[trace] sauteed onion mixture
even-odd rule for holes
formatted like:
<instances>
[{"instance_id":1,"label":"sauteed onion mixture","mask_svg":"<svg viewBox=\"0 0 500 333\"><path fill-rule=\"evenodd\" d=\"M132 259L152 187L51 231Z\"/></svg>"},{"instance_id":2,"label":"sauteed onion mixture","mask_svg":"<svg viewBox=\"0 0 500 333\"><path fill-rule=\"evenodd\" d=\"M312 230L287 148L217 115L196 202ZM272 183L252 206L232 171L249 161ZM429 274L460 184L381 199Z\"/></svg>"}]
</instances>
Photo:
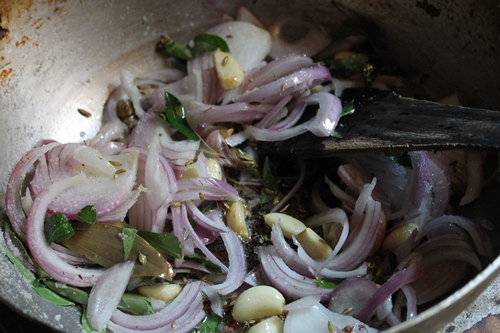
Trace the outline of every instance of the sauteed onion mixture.
<instances>
[{"instance_id":1,"label":"sauteed onion mixture","mask_svg":"<svg viewBox=\"0 0 500 333\"><path fill-rule=\"evenodd\" d=\"M452 292L470 274L481 270L484 257L492 256L492 247L483 224L453 213L452 198L460 198L459 205L466 205L476 199L489 179L483 171L485 155L475 151L417 152L342 157L331 163L323 161L294 161L259 155L259 142L284 140L301 135L335 136L342 140L335 128L355 110L352 101L342 99L344 89L369 86L386 89L401 85L404 80L379 63L374 45L361 30L333 39L319 27L312 27L308 35L293 42L280 37L276 25L267 28L243 7L236 17L195 36L185 45L164 35L157 47L172 66L136 76L124 69L120 74L120 84L112 92L104 107L105 122L95 138L78 143L62 143L47 139L20 159L13 169L6 191L6 208L12 230L5 232L8 246L2 249L40 295L61 306L77 305L82 307L82 325L86 331L138 332L213 332L217 331L284 332L375 332L415 317L420 309Z\"/></svg>"}]
</instances>

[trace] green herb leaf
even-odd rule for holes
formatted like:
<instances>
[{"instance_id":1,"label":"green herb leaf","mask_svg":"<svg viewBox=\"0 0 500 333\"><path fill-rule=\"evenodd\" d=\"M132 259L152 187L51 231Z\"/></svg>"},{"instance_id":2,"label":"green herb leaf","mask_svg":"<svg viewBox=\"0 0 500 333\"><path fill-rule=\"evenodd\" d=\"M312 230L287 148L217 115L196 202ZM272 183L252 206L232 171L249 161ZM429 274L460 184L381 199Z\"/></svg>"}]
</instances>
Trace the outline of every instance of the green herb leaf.
<instances>
[{"instance_id":1,"label":"green herb leaf","mask_svg":"<svg viewBox=\"0 0 500 333\"><path fill-rule=\"evenodd\" d=\"M55 304L65 306L69 305L73 305L73 303L61 297L61 296L49 289L39 281L36 277L34 273L24 266L22 262L17 258L11 250L6 247L1 248L2 251L20 273L24 277L35 292L45 299Z\"/></svg>"},{"instance_id":2,"label":"green herb leaf","mask_svg":"<svg viewBox=\"0 0 500 333\"><path fill-rule=\"evenodd\" d=\"M164 95L165 103L165 112L161 112L155 111L156 114L164 119L183 134L190 140L199 140L198 136L191 130L187 124L185 110L182 104L175 96L171 94L166 90Z\"/></svg>"},{"instance_id":3,"label":"green herb leaf","mask_svg":"<svg viewBox=\"0 0 500 333\"><path fill-rule=\"evenodd\" d=\"M36 279L36 277L33 272L32 272L27 268L22 263L11 250L6 247L2 247L1 250L14 266L20 273L30 284L31 285Z\"/></svg>"},{"instance_id":4,"label":"green herb leaf","mask_svg":"<svg viewBox=\"0 0 500 333\"><path fill-rule=\"evenodd\" d=\"M195 56L199 55L205 52L212 51L219 49L224 52L228 53L230 52L229 47L225 40L217 35L209 34L200 34L195 36L193 41L195 42L193 47Z\"/></svg>"},{"instance_id":5,"label":"green herb leaf","mask_svg":"<svg viewBox=\"0 0 500 333\"><path fill-rule=\"evenodd\" d=\"M215 333L220 331L219 328L222 319L211 311L210 310L207 314L206 318L199 324L198 323L197 331L201 333Z\"/></svg>"},{"instance_id":6,"label":"green herb leaf","mask_svg":"<svg viewBox=\"0 0 500 333\"><path fill-rule=\"evenodd\" d=\"M182 246L180 241L174 234L165 232L161 233L150 232L141 230L137 233L160 253L165 254L178 259L182 258Z\"/></svg>"},{"instance_id":7,"label":"green herb leaf","mask_svg":"<svg viewBox=\"0 0 500 333\"><path fill-rule=\"evenodd\" d=\"M352 114L355 112L354 101L355 100L351 100L350 102L342 107L341 116L341 117Z\"/></svg>"},{"instance_id":8,"label":"green herb leaf","mask_svg":"<svg viewBox=\"0 0 500 333\"><path fill-rule=\"evenodd\" d=\"M47 279L42 282L50 289L56 293L69 300L76 303L83 305L87 304L89 294L81 289L75 288L62 283Z\"/></svg>"},{"instance_id":9,"label":"green herb leaf","mask_svg":"<svg viewBox=\"0 0 500 333\"><path fill-rule=\"evenodd\" d=\"M129 227L125 227L122 232L122 237L124 252L124 261L128 260L130 254L133 247L134 243L138 230L134 228Z\"/></svg>"},{"instance_id":10,"label":"green herb leaf","mask_svg":"<svg viewBox=\"0 0 500 333\"><path fill-rule=\"evenodd\" d=\"M153 307L149 298L136 294L124 293L118 307L118 309L131 314L136 315L146 315L154 313Z\"/></svg>"},{"instance_id":11,"label":"green herb leaf","mask_svg":"<svg viewBox=\"0 0 500 333\"><path fill-rule=\"evenodd\" d=\"M262 174L263 186L261 193L260 200L261 198L261 204L265 204L270 202L273 200L277 193L278 188L278 184L275 176L277 167L274 163L271 162L267 155L264 160L263 170Z\"/></svg>"},{"instance_id":12,"label":"green herb leaf","mask_svg":"<svg viewBox=\"0 0 500 333\"><path fill-rule=\"evenodd\" d=\"M91 225L96 223L97 219L97 212L95 206L91 205L87 205L78 212L78 219L79 221L91 224Z\"/></svg>"},{"instance_id":13,"label":"green herb leaf","mask_svg":"<svg viewBox=\"0 0 500 333\"><path fill-rule=\"evenodd\" d=\"M330 280L324 279L320 280L315 280L314 283L320 287L324 288L331 289L335 288L338 284L338 282Z\"/></svg>"},{"instance_id":14,"label":"green herb leaf","mask_svg":"<svg viewBox=\"0 0 500 333\"><path fill-rule=\"evenodd\" d=\"M165 44L164 51L167 55L178 59L184 60L188 60L194 58L190 48L188 46L184 45L180 45L176 44L172 39Z\"/></svg>"},{"instance_id":15,"label":"green herb leaf","mask_svg":"<svg viewBox=\"0 0 500 333\"><path fill-rule=\"evenodd\" d=\"M74 235L74 231L66 216L63 214L55 214L48 218L44 226L44 233L47 241L49 245L53 242L62 242L68 239Z\"/></svg>"},{"instance_id":16,"label":"green herb leaf","mask_svg":"<svg viewBox=\"0 0 500 333\"><path fill-rule=\"evenodd\" d=\"M217 35L205 34L201 34L196 36L195 36L192 42L185 45L180 45L176 43L172 40L167 41L164 47L164 51L166 55L173 57L179 60L183 60L184 61L192 59L206 52L210 52L219 49L224 52L230 52L229 48L225 40Z\"/></svg>"},{"instance_id":17,"label":"green herb leaf","mask_svg":"<svg viewBox=\"0 0 500 333\"><path fill-rule=\"evenodd\" d=\"M333 130L330 134L330 136L335 138L342 139L343 137L340 133L335 130Z\"/></svg>"},{"instance_id":18,"label":"green herb leaf","mask_svg":"<svg viewBox=\"0 0 500 333\"><path fill-rule=\"evenodd\" d=\"M58 294L53 291L46 286L38 280L35 280L32 285L32 287L37 294L38 294L45 299L57 305L64 306L68 306L76 304Z\"/></svg>"},{"instance_id":19,"label":"green herb leaf","mask_svg":"<svg viewBox=\"0 0 500 333\"><path fill-rule=\"evenodd\" d=\"M210 261L199 255L195 253L194 254L189 256L189 259L202 264L212 272L218 274L223 274L224 272L221 268Z\"/></svg>"}]
</instances>

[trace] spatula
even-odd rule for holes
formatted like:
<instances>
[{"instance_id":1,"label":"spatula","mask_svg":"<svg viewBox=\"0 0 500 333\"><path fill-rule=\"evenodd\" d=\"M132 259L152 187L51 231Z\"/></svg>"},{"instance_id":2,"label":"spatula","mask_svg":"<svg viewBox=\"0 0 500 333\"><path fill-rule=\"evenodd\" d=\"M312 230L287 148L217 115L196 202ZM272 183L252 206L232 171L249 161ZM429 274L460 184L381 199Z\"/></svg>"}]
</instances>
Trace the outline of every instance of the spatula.
<instances>
[{"instance_id":1,"label":"spatula","mask_svg":"<svg viewBox=\"0 0 500 333\"><path fill-rule=\"evenodd\" d=\"M489 150L500 150L500 112L489 110L439 104L434 102L401 97L395 93L371 89L360 93L359 89L348 93L354 97L355 103L355 113L342 117L336 130L343 138L319 138L309 133L281 142L270 142L259 145L259 149L265 154L280 155L294 155L301 158L330 157L355 153L372 152L386 152L420 150L434 150L467 148Z\"/></svg>"}]
</instances>

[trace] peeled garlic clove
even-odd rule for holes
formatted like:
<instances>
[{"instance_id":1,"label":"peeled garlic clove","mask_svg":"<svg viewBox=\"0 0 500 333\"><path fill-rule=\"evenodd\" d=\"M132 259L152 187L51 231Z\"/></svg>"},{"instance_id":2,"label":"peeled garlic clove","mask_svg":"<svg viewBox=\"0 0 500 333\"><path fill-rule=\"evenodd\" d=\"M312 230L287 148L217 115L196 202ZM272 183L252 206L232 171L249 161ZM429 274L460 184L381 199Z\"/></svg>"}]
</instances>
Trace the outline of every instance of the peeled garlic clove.
<instances>
[{"instance_id":1,"label":"peeled garlic clove","mask_svg":"<svg viewBox=\"0 0 500 333\"><path fill-rule=\"evenodd\" d=\"M324 260L328 258L333 251L331 247L327 243L325 240L310 228L306 228L296 236L297 241L301 244L307 254L312 258L318 260Z\"/></svg>"},{"instance_id":2,"label":"peeled garlic clove","mask_svg":"<svg viewBox=\"0 0 500 333\"><path fill-rule=\"evenodd\" d=\"M244 77L244 72L243 70L235 58L230 54L217 49L213 54L213 60L219 83L224 90L229 90L234 89L241 85L243 81Z\"/></svg>"},{"instance_id":3,"label":"peeled garlic clove","mask_svg":"<svg viewBox=\"0 0 500 333\"><path fill-rule=\"evenodd\" d=\"M236 299L232 312L233 319L239 322L249 321L282 314L285 303L285 297L276 289L269 286L262 285L249 288L245 291Z\"/></svg>"},{"instance_id":4,"label":"peeled garlic clove","mask_svg":"<svg viewBox=\"0 0 500 333\"><path fill-rule=\"evenodd\" d=\"M242 202L237 201L232 204L227 211L226 216L226 225L230 228L243 238L245 239L249 238L249 232L245 220L245 209Z\"/></svg>"},{"instance_id":5,"label":"peeled garlic clove","mask_svg":"<svg viewBox=\"0 0 500 333\"><path fill-rule=\"evenodd\" d=\"M180 177L180 179L187 179L199 177L199 175L196 163L190 163Z\"/></svg>"},{"instance_id":6,"label":"peeled garlic clove","mask_svg":"<svg viewBox=\"0 0 500 333\"><path fill-rule=\"evenodd\" d=\"M277 316L273 316L269 318L267 318L252 326L247 332L248 333L283 333L284 331L284 324L282 320Z\"/></svg>"},{"instance_id":7,"label":"peeled garlic clove","mask_svg":"<svg viewBox=\"0 0 500 333\"><path fill-rule=\"evenodd\" d=\"M292 239L292 236L297 236L301 232L306 229L306 225L299 220L290 216L286 214L280 213L272 213L264 215L264 220L267 225L271 227L279 221L279 225L282 230L284 236L289 239Z\"/></svg>"},{"instance_id":8,"label":"peeled garlic clove","mask_svg":"<svg viewBox=\"0 0 500 333\"><path fill-rule=\"evenodd\" d=\"M137 290L140 295L168 302L176 298L182 290L181 285L165 283L161 285L141 286Z\"/></svg>"},{"instance_id":9,"label":"peeled garlic clove","mask_svg":"<svg viewBox=\"0 0 500 333\"><path fill-rule=\"evenodd\" d=\"M407 240L415 229L418 229L418 226L414 222L409 222L395 229L386 236L382 244L381 249L382 254L387 254L393 251L401 244Z\"/></svg>"},{"instance_id":10,"label":"peeled garlic clove","mask_svg":"<svg viewBox=\"0 0 500 333\"><path fill-rule=\"evenodd\" d=\"M207 168L208 176L216 179L221 180L222 178L222 170L220 165L215 158L207 158L206 162L207 166Z\"/></svg>"}]
</instances>

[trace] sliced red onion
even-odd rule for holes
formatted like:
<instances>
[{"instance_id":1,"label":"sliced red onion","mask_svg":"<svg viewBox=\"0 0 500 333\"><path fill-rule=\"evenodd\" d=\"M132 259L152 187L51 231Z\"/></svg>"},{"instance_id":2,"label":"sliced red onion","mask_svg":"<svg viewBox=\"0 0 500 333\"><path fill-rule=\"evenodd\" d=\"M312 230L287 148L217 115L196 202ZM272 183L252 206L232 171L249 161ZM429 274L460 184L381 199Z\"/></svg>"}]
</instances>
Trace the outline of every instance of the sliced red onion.
<instances>
[{"instance_id":1,"label":"sliced red onion","mask_svg":"<svg viewBox=\"0 0 500 333\"><path fill-rule=\"evenodd\" d=\"M65 213L69 218L76 218L80 209L88 205L92 205L96 208L98 219L106 220L108 214L115 215L117 208L123 213L121 217L125 217L124 205L131 205L130 200L135 197L132 193L137 171L138 151L134 149L123 150L119 155L103 156L95 149L79 144L64 144L50 151L47 155L47 164L41 163L31 184L31 188L35 196L46 187L55 182L82 172L87 174L86 181L79 186L70 188L50 204L49 212ZM113 161L121 166L115 168L109 161Z\"/></svg>"},{"instance_id":2,"label":"sliced red onion","mask_svg":"<svg viewBox=\"0 0 500 333\"><path fill-rule=\"evenodd\" d=\"M288 311L284 325L284 332L291 333L313 332L322 333L331 333L330 325L334 326L335 332L361 332L374 333L379 331L352 317L333 312L323 306L317 297L312 296L308 296L288 304L283 308Z\"/></svg>"},{"instance_id":3,"label":"sliced red onion","mask_svg":"<svg viewBox=\"0 0 500 333\"><path fill-rule=\"evenodd\" d=\"M404 294L407 301L406 304L406 319L407 321L416 316L417 316L417 311L416 296L415 291L410 285L406 285L402 287L401 288L401 289Z\"/></svg>"},{"instance_id":4,"label":"sliced red onion","mask_svg":"<svg viewBox=\"0 0 500 333\"><path fill-rule=\"evenodd\" d=\"M306 125L306 129L317 136L324 137L329 136L336 127L340 118L342 107L340 99L334 95L327 93L318 92L308 96L303 99L308 105L319 103L319 108L316 117Z\"/></svg>"},{"instance_id":5,"label":"sliced red onion","mask_svg":"<svg viewBox=\"0 0 500 333\"><path fill-rule=\"evenodd\" d=\"M366 304L354 317L364 322L368 321L382 303L403 286L411 283L417 280L420 276L422 272L422 268L421 263L417 262L412 265L401 270L395 273L383 284L377 290L368 300Z\"/></svg>"},{"instance_id":6,"label":"sliced red onion","mask_svg":"<svg viewBox=\"0 0 500 333\"><path fill-rule=\"evenodd\" d=\"M366 184L356 203L356 207L353 215L351 219L350 234L347 239L344 249L336 256L328 259L328 264L323 267L333 270L349 270L358 267L369 255L375 243L382 224L381 209L380 203L373 200L370 196L376 183L375 180L370 184ZM328 272L321 270L322 266L308 258L307 254L299 247L298 253L302 258L306 259L314 270L323 275Z\"/></svg>"},{"instance_id":7,"label":"sliced red onion","mask_svg":"<svg viewBox=\"0 0 500 333\"><path fill-rule=\"evenodd\" d=\"M96 331L102 331L110 320L120 301L126 288L132 274L133 269L135 265L133 261L128 261L124 262L118 263L107 269L101 276L89 294L86 316L89 323Z\"/></svg>"},{"instance_id":8,"label":"sliced red onion","mask_svg":"<svg viewBox=\"0 0 500 333\"><path fill-rule=\"evenodd\" d=\"M424 260L422 263L423 267L423 272L421 278L411 284L414 289L417 299L416 303L419 305L427 303L437 299L457 287L469 272L471 267L468 263L461 261L454 260L452 261L442 261L438 264L434 263L428 263Z\"/></svg>"},{"instance_id":9,"label":"sliced red onion","mask_svg":"<svg viewBox=\"0 0 500 333\"><path fill-rule=\"evenodd\" d=\"M200 143L197 141L186 140L180 141L174 141L171 137L170 133L171 129L169 124L158 116L151 110L146 112L133 129L129 138L129 147L135 147L148 148L150 141L153 136L158 136L160 142L162 154L171 162L176 165L184 166L186 162L194 160Z\"/></svg>"},{"instance_id":10,"label":"sliced red onion","mask_svg":"<svg viewBox=\"0 0 500 333\"><path fill-rule=\"evenodd\" d=\"M330 80L330 74L327 68L321 65L320 65L309 68L304 68L292 74L283 77L247 92L239 96L236 100L238 102L244 102L275 103L281 99L284 95L292 95L296 96L310 88L318 84Z\"/></svg>"},{"instance_id":11,"label":"sliced red onion","mask_svg":"<svg viewBox=\"0 0 500 333\"><path fill-rule=\"evenodd\" d=\"M467 186L465 194L462 198L459 203L460 206L465 205L475 200L480 194L482 189L483 183L483 165L482 152L477 151L473 150L469 150L466 152L467 160L466 164L467 174Z\"/></svg>"},{"instance_id":12,"label":"sliced red onion","mask_svg":"<svg viewBox=\"0 0 500 333\"><path fill-rule=\"evenodd\" d=\"M220 233L221 232L225 232L229 230L223 222L222 220L218 221L210 218L203 214L198 208L192 201L186 201L185 203L188 213L198 225L211 231Z\"/></svg>"},{"instance_id":13,"label":"sliced red onion","mask_svg":"<svg viewBox=\"0 0 500 333\"><path fill-rule=\"evenodd\" d=\"M5 196L6 212L13 229L20 238L24 240L26 229L25 225L26 219L26 215L23 209L21 199L22 194L21 191L24 178L26 174L36 161L53 148L61 144L57 142L53 142L43 146L35 148L27 152L15 165L7 183Z\"/></svg>"},{"instance_id":14,"label":"sliced red onion","mask_svg":"<svg viewBox=\"0 0 500 333\"><path fill-rule=\"evenodd\" d=\"M335 287L330 298L328 308L332 311L339 313L343 313L354 316L363 308L370 297L378 290L378 286L372 281L364 277L354 277L343 280Z\"/></svg>"},{"instance_id":15,"label":"sliced red onion","mask_svg":"<svg viewBox=\"0 0 500 333\"><path fill-rule=\"evenodd\" d=\"M299 274L289 268L284 262L273 247L269 246L261 246L259 249L259 255L261 266L271 285L288 297L292 299L298 299L307 296L315 295L320 297L324 301L328 300L333 289L322 288L315 284L315 280Z\"/></svg>"},{"instance_id":16,"label":"sliced red onion","mask_svg":"<svg viewBox=\"0 0 500 333\"><path fill-rule=\"evenodd\" d=\"M348 207L349 207L351 212L354 210L355 202L356 204L356 199L349 195L325 176L325 181L329 187L330 190L333 195L340 200Z\"/></svg>"},{"instance_id":17,"label":"sliced red onion","mask_svg":"<svg viewBox=\"0 0 500 333\"><path fill-rule=\"evenodd\" d=\"M216 105L200 104L193 107L188 110L187 117L188 122L191 128L198 130L202 128L204 123L232 122L241 123L248 123L263 118L265 114L274 106L266 104L253 105L248 103L231 103L233 104L221 105Z\"/></svg>"},{"instance_id":18,"label":"sliced red onion","mask_svg":"<svg viewBox=\"0 0 500 333\"><path fill-rule=\"evenodd\" d=\"M221 237L224 242L225 247L228 254L229 263L225 281L223 283L205 287L208 289L212 289L223 295L227 295L234 291L242 285L245 279L246 273L246 258L244 249L241 241L238 235L233 230L229 230L226 232L221 233Z\"/></svg>"},{"instance_id":19,"label":"sliced red onion","mask_svg":"<svg viewBox=\"0 0 500 333\"><path fill-rule=\"evenodd\" d=\"M290 54L283 57L278 58L262 66L253 68L245 79L244 83L242 84L241 91L243 92L251 90L255 88L260 87L273 81L277 78L283 77L289 75L302 69L313 65L313 59L302 54Z\"/></svg>"},{"instance_id":20,"label":"sliced red onion","mask_svg":"<svg viewBox=\"0 0 500 333\"><path fill-rule=\"evenodd\" d=\"M172 329L172 324L177 322L177 325L184 325L181 319L185 314L189 314L190 308L194 315L188 320L188 324L193 324L196 326L203 318L199 319L197 315L201 311L198 307L203 305L202 288L202 282L197 281L188 283L184 286L180 294L163 309L153 314L149 315L139 316L127 314L117 309L111 317L111 322L108 326L108 328L117 332L124 331L124 332L151 331L158 329L165 331Z\"/></svg>"},{"instance_id":21,"label":"sliced red onion","mask_svg":"<svg viewBox=\"0 0 500 333\"><path fill-rule=\"evenodd\" d=\"M255 139L259 141L283 141L307 132L306 126L302 124L294 127L282 129L283 130L262 129L251 126L247 127L247 133L251 135ZM234 144L234 142L231 143Z\"/></svg>"},{"instance_id":22,"label":"sliced red onion","mask_svg":"<svg viewBox=\"0 0 500 333\"><path fill-rule=\"evenodd\" d=\"M140 148L139 165L136 182L139 184L139 190L143 184L148 190L141 195L138 201L129 211L128 215L130 224L142 230L157 232L162 232L164 228L169 206L173 199L174 194L177 190L177 181L173 170L169 163L164 156L160 154L160 147L158 138L153 135L149 149Z\"/></svg>"},{"instance_id":23,"label":"sliced red onion","mask_svg":"<svg viewBox=\"0 0 500 333\"><path fill-rule=\"evenodd\" d=\"M134 108L134 112L137 117L140 118L144 115L145 111L141 104L141 99L143 99L143 95L142 95L134 82L134 78L131 73L127 70L121 70L120 73L120 78L121 86L129 98L132 102Z\"/></svg>"},{"instance_id":24,"label":"sliced red onion","mask_svg":"<svg viewBox=\"0 0 500 333\"><path fill-rule=\"evenodd\" d=\"M86 177L84 173L80 173L70 178L67 178L55 183L39 193L35 199L26 223L26 238L33 260L48 274L56 280L73 286L82 287L93 286L101 275L104 270L82 268L71 265L62 260L52 248L46 243L44 232L44 222L48 207L51 202L65 190L74 186L79 186L85 181Z\"/></svg>"},{"instance_id":25,"label":"sliced red onion","mask_svg":"<svg viewBox=\"0 0 500 333\"><path fill-rule=\"evenodd\" d=\"M187 70L188 76L192 76L194 85L191 89L195 92L194 101L210 104L214 104L220 100L223 91L219 83L216 71L214 66L212 53L207 52L197 57L187 61Z\"/></svg>"},{"instance_id":26,"label":"sliced red onion","mask_svg":"<svg viewBox=\"0 0 500 333\"><path fill-rule=\"evenodd\" d=\"M300 274L310 278L314 277L309 270L309 268L305 262L299 257L297 253L288 243L284 236L278 221L272 228L271 235L271 240L277 253L282 259L285 263L288 266L294 271Z\"/></svg>"},{"instance_id":27,"label":"sliced red onion","mask_svg":"<svg viewBox=\"0 0 500 333\"><path fill-rule=\"evenodd\" d=\"M210 200L219 200L238 201L238 193L236 189L224 181L212 178L195 177L197 178L192 178L180 180L177 182L178 186L178 191L174 196L173 201L180 202L203 199Z\"/></svg>"},{"instance_id":28,"label":"sliced red onion","mask_svg":"<svg viewBox=\"0 0 500 333\"><path fill-rule=\"evenodd\" d=\"M126 147L123 142L117 142L124 140L128 131L127 125L117 118L116 118L111 121L107 122L102 126L97 134L92 138L86 141L85 144L91 147L96 149L103 154L107 154L109 155L116 154Z\"/></svg>"},{"instance_id":29,"label":"sliced red onion","mask_svg":"<svg viewBox=\"0 0 500 333\"><path fill-rule=\"evenodd\" d=\"M268 123L273 122L274 119L276 119L278 114L284 109L286 105L292 98L289 94L288 96L283 97L277 104L270 109L262 119L258 123L254 125L255 127L262 128L266 127Z\"/></svg>"},{"instance_id":30,"label":"sliced red onion","mask_svg":"<svg viewBox=\"0 0 500 333\"><path fill-rule=\"evenodd\" d=\"M462 150L447 150L445 151L436 151L432 153L429 153L429 158L434 161L440 169L444 171L445 174L451 185L450 188L451 193L455 194L464 192L466 188L467 178L466 155L466 151Z\"/></svg>"},{"instance_id":31,"label":"sliced red onion","mask_svg":"<svg viewBox=\"0 0 500 333\"><path fill-rule=\"evenodd\" d=\"M176 259L175 262L176 267L181 267L184 261L183 260L185 256L194 255L194 246L193 239L185 237L186 228L184 226L186 223L187 215L186 210L179 207L171 207L172 231L175 236L180 240L182 247L182 259ZM203 242L200 238L200 243L204 246Z\"/></svg>"},{"instance_id":32,"label":"sliced red onion","mask_svg":"<svg viewBox=\"0 0 500 333\"><path fill-rule=\"evenodd\" d=\"M195 231L188 218L186 206L184 204L179 207L172 207L172 213L175 214L176 218L179 219L183 229L185 230L195 246L207 257L207 259L219 267L225 272L228 273L228 268L208 249ZM182 239L184 239L184 235L182 233Z\"/></svg>"},{"instance_id":33,"label":"sliced red onion","mask_svg":"<svg viewBox=\"0 0 500 333\"><path fill-rule=\"evenodd\" d=\"M437 228L451 224L457 225L468 232L474 242L478 253L484 256L491 256L492 252L492 246L491 241L485 232L479 224L475 223L466 217L449 215L444 215L429 221L420 229L417 240L418 241L425 237L428 233Z\"/></svg>"},{"instance_id":34,"label":"sliced red onion","mask_svg":"<svg viewBox=\"0 0 500 333\"><path fill-rule=\"evenodd\" d=\"M445 235L432 238L419 245L415 250L423 256L425 262L430 265L436 264L440 262L451 260L458 260L466 262L473 266L479 271L482 269L480 260L474 252L473 248L463 236L453 235Z\"/></svg>"},{"instance_id":35,"label":"sliced red onion","mask_svg":"<svg viewBox=\"0 0 500 333\"><path fill-rule=\"evenodd\" d=\"M303 115L308 104L303 100L298 100L295 105L290 112L288 116L276 124L268 128L269 130L276 131L280 131L291 128L297 124Z\"/></svg>"}]
</instances>

